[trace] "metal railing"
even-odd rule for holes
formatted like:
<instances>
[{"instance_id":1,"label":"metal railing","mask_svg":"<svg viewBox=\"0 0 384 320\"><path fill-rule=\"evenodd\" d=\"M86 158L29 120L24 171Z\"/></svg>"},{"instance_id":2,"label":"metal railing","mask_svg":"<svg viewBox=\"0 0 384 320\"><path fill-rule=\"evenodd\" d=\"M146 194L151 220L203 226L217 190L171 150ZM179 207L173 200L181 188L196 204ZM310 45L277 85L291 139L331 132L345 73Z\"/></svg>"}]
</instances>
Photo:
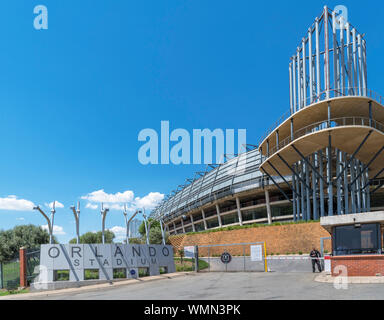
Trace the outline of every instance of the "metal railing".
<instances>
[{"instance_id":1,"label":"metal railing","mask_svg":"<svg viewBox=\"0 0 384 320\"><path fill-rule=\"evenodd\" d=\"M347 126L365 126L369 127L374 128L384 133L384 125L378 121L364 117L343 117L339 118L335 118L328 120L317 122L300 129L298 131L294 132L293 136L289 136L279 142L279 145L273 147L269 150L269 154L263 161L270 157L278 151L288 145L295 140L306 135L316 132L336 127Z\"/></svg>"},{"instance_id":2,"label":"metal railing","mask_svg":"<svg viewBox=\"0 0 384 320\"><path fill-rule=\"evenodd\" d=\"M319 95L312 97L307 97L307 103L302 107L295 111L290 109L283 114L266 132L261 138L259 142L259 145L279 126L293 114L316 103L327 100L332 98L341 97L349 97L347 96L356 97L370 98L381 104L384 104L384 97L372 90L366 88L356 87L346 87L343 89L333 89L326 91L321 92ZM329 92L329 99L327 96L327 92Z\"/></svg>"},{"instance_id":3,"label":"metal railing","mask_svg":"<svg viewBox=\"0 0 384 320\"><path fill-rule=\"evenodd\" d=\"M220 189L211 194L201 198L197 198L196 200L192 201L182 208L170 208L168 212L164 214L164 221L166 222L171 220L175 218L196 208L201 207L207 203L213 202L221 199L229 195L235 194L236 192L235 190L238 185L242 185L246 186L248 182L250 186L257 184L261 186L264 185L273 185L273 182L270 181L266 175L258 177L243 181L240 182L223 191L223 189Z\"/></svg>"},{"instance_id":4,"label":"metal railing","mask_svg":"<svg viewBox=\"0 0 384 320\"><path fill-rule=\"evenodd\" d=\"M19 286L20 282L20 262L18 256L17 258L4 262L0 262L0 289L4 289L13 290L17 288Z\"/></svg>"},{"instance_id":5,"label":"metal railing","mask_svg":"<svg viewBox=\"0 0 384 320\"><path fill-rule=\"evenodd\" d=\"M26 273L27 283L29 284L39 275L40 255L40 249L36 248L38 249L28 249L26 252Z\"/></svg>"}]
</instances>

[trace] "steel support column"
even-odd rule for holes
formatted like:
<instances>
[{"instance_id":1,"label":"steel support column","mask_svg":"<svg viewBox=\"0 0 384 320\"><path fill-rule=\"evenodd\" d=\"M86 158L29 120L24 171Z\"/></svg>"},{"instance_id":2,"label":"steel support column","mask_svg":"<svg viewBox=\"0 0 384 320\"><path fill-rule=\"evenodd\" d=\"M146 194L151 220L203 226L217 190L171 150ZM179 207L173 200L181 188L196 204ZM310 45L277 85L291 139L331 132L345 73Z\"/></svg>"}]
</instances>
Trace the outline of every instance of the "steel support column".
<instances>
[{"instance_id":1,"label":"steel support column","mask_svg":"<svg viewBox=\"0 0 384 320\"><path fill-rule=\"evenodd\" d=\"M240 201L238 197L236 197L236 202L238 217L240 226L241 225L243 225L242 215L241 210Z\"/></svg>"},{"instance_id":2,"label":"steel support column","mask_svg":"<svg viewBox=\"0 0 384 320\"><path fill-rule=\"evenodd\" d=\"M267 189L263 189L265 190L265 196L267 212L268 224L272 224L272 219L271 208L270 204L269 191Z\"/></svg>"},{"instance_id":3,"label":"steel support column","mask_svg":"<svg viewBox=\"0 0 384 320\"><path fill-rule=\"evenodd\" d=\"M331 135L329 135L327 151L327 167L328 195L328 216L332 216L333 214L333 193L332 174L332 142Z\"/></svg>"},{"instance_id":4,"label":"steel support column","mask_svg":"<svg viewBox=\"0 0 384 320\"><path fill-rule=\"evenodd\" d=\"M218 204L216 204L216 208L217 214L218 219L219 227L222 227L222 223L220 213L220 209Z\"/></svg>"}]
</instances>

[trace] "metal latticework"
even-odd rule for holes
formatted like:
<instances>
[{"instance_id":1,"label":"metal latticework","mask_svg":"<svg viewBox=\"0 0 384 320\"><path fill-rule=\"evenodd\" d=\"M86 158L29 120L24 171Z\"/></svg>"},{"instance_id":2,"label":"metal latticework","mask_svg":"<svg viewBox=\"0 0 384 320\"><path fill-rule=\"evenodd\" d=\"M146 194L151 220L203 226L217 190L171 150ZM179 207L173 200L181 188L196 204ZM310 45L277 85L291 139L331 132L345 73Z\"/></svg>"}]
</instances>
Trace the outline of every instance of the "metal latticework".
<instances>
[{"instance_id":1,"label":"metal latticework","mask_svg":"<svg viewBox=\"0 0 384 320\"><path fill-rule=\"evenodd\" d=\"M180 186L178 190L173 192L173 195L169 196L153 211L152 216L156 218L164 217L165 221L169 220L193 209L226 196L254 188L261 188L266 184L272 184L272 182L265 179L259 168L261 161L259 150L255 149L239 155L231 156L224 164L216 165L208 165L205 172L198 172L193 179L187 179L187 184Z\"/></svg>"},{"instance_id":2,"label":"metal latticework","mask_svg":"<svg viewBox=\"0 0 384 320\"><path fill-rule=\"evenodd\" d=\"M375 193L382 190L384 183L384 98L367 88L367 52L365 37L344 17L325 7L306 32L289 63L289 110L265 133L258 146L241 155L226 155L226 163L208 165L205 171L196 173L193 179L187 179L184 185L180 185L153 211L152 216L165 222L169 231L174 234L204 230L235 224L252 223L270 223L287 219L300 220L316 220L323 216L338 214L360 213L383 209L384 201L377 201Z\"/></svg>"},{"instance_id":3,"label":"metal latticework","mask_svg":"<svg viewBox=\"0 0 384 320\"><path fill-rule=\"evenodd\" d=\"M291 114L311 104L319 101L328 99L333 96L361 95L366 96L367 90L366 42L362 35L347 21L345 21L342 15L337 16L336 12L332 11L325 7L323 12L309 28L307 33L298 47L296 53L291 57L291 61L289 65L290 81L290 96Z\"/></svg>"},{"instance_id":4,"label":"metal latticework","mask_svg":"<svg viewBox=\"0 0 384 320\"><path fill-rule=\"evenodd\" d=\"M291 189L293 197L292 201L294 220L312 220L327 215L369 212L371 208L370 202L371 196L384 184L383 179L384 110L381 97L373 94L367 87L366 42L350 23L334 12L325 7L322 14L308 30L289 65L290 109L288 116L281 119L274 128L268 131L259 147L264 159L260 169L272 179L276 176L282 177L288 173L292 175ZM372 187L376 183L379 187Z\"/></svg>"},{"instance_id":5,"label":"metal latticework","mask_svg":"<svg viewBox=\"0 0 384 320\"><path fill-rule=\"evenodd\" d=\"M27 249L26 254L26 273L27 283L29 284L39 275L40 255L40 249Z\"/></svg>"}]
</instances>

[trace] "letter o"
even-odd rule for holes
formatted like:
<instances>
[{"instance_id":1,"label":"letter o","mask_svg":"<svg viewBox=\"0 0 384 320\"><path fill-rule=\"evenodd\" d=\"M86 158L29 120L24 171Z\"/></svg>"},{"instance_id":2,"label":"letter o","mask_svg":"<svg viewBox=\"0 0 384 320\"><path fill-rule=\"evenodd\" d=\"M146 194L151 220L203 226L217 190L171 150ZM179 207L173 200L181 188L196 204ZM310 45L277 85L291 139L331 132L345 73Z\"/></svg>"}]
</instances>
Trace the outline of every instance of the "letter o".
<instances>
[{"instance_id":1,"label":"letter o","mask_svg":"<svg viewBox=\"0 0 384 320\"><path fill-rule=\"evenodd\" d=\"M167 247L163 247L162 252L164 256L169 256L169 249ZM166 250L166 254L165 252Z\"/></svg>"},{"instance_id":2,"label":"letter o","mask_svg":"<svg viewBox=\"0 0 384 320\"><path fill-rule=\"evenodd\" d=\"M51 247L48 251L48 253L49 257L53 258L57 258L60 254L60 250L56 247ZM51 255L51 251L52 249L56 249L56 253L58 253L54 256Z\"/></svg>"}]
</instances>

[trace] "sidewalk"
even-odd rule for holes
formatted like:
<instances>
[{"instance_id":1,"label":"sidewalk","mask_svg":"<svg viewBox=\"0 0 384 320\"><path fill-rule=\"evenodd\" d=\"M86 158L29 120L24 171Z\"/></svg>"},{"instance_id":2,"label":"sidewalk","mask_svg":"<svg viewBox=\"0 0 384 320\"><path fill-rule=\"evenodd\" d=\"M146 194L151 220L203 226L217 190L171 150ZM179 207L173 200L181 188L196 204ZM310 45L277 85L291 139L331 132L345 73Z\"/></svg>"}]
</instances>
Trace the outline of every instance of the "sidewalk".
<instances>
[{"instance_id":1,"label":"sidewalk","mask_svg":"<svg viewBox=\"0 0 384 320\"><path fill-rule=\"evenodd\" d=\"M45 297L53 295L62 294L79 293L88 291L92 291L115 287L153 281L167 279L172 279L178 277L190 275L194 275L194 272L175 272L177 273L172 273L154 276L150 276L137 279L132 279L121 281L85 286L77 288L72 288L56 290L19 294L4 296L0 297L0 301L3 300L20 300L35 297Z\"/></svg>"},{"instance_id":2,"label":"sidewalk","mask_svg":"<svg viewBox=\"0 0 384 320\"><path fill-rule=\"evenodd\" d=\"M334 283L335 279L347 278L346 279L347 283L350 284L384 284L384 277L382 276L362 277L332 277L330 274L322 273L315 278L314 281L318 282L327 283Z\"/></svg>"}]
</instances>

